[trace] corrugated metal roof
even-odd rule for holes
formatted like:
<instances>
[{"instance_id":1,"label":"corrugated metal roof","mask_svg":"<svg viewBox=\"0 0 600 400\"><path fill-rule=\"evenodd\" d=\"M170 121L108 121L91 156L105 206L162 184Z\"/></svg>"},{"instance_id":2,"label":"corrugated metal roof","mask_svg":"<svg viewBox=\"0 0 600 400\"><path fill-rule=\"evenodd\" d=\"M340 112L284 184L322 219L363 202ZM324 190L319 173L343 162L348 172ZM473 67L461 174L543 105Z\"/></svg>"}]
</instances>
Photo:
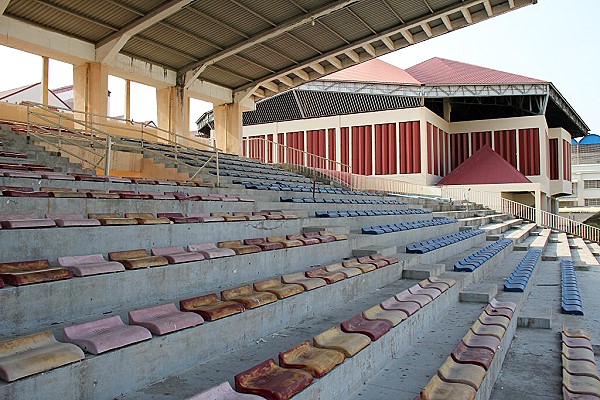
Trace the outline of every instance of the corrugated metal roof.
<instances>
[{"instance_id":1,"label":"corrugated metal roof","mask_svg":"<svg viewBox=\"0 0 600 400\"><path fill-rule=\"evenodd\" d=\"M509 84L532 83L547 83L546 81L492 69L455 61L435 57L421 63L406 69L407 72L424 84Z\"/></svg>"},{"instance_id":2,"label":"corrugated metal roof","mask_svg":"<svg viewBox=\"0 0 600 400\"><path fill-rule=\"evenodd\" d=\"M325 60L334 55L346 66L373 57L363 49L363 45L374 46L370 53L382 54L390 50L380 41L383 34L401 42L397 48L406 46L400 34L389 31L420 22L425 18L431 19L432 26L440 25L439 16L433 14L441 9L450 12L466 6L473 12L483 7L463 0L262 0L190 0L179 4L171 0L10 0L5 15L98 45L105 44L111 36L139 22L150 14L178 4L171 14L134 34L119 52L176 71L181 75L200 66L199 78L238 91L254 87L259 91L262 81L277 82L280 75L293 74L292 68L305 68L312 64L315 72L328 65L328 73L337 63L332 64ZM509 10L508 0L491 0L492 7L499 4L498 13ZM210 69L212 64L235 69L232 74ZM511 0L516 9L536 0ZM359 55L360 60L348 58L345 52L350 49ZM236 75L253 77L252 83ZM252 61L247 66L243 61L244 57ZM462 18L459 12L454 18ZM414 31L423 32L417 27Z\"/></svg>"},{"instance_id":3,"label":"corrugated metal roof","mask_svg":"<svg viewBox=\"0 0 600 400\"><path fill-rule=\"evenodd\" d=\"M373 59L365 62L331 74L320 79L320 80L337 81L369 82L372 83L418 84L421 83L407 72L404 70L378 59Z\"/></svg>"},{"instance_id":4,"label":"corrugated metal roof","mask_svg":"<svg viewBox=\"0 0 600 400\"><path fill-rule=\"evenodd\" d=\"M525 183L531 183L531 181L504 159L489 146L485 145L437 183L437 186L448 185L496 184Z\"/></svg>"}]
</instances>

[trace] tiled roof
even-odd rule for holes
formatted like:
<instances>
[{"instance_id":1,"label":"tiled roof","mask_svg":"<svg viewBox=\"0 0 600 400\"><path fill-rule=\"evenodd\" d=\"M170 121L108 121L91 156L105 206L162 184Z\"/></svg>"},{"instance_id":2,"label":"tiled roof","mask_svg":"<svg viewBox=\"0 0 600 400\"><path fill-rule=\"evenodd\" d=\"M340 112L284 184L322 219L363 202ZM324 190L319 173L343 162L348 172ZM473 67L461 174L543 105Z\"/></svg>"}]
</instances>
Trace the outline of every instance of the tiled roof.
<instances>
[{"instance_id":1,"label":"tiled roof","mask_svg":"<svg viewBox=\"0 0 600 400\"><path fill-rule=\"evenodd\" d=\"M405 71L424 84L512 84L535 83L548 83L544 81L524 76L469 64L436 57L410 67Z\"/></svg>"},{"instance_id":2,"label":"tiled roof","mask_svg":"<svg viewBox=\"0 0 600 400\"><path fill-rule=\"evenodd\" d=\"M503 158L490 147L485 145L437 183L438 186L445 185L495 184L518 183L531 183L531 181Z\"/></svg>"},{"instance_id":3,"label":"tiled roof","mask_svg":"<svg viewBox=\"0 0 600 400\"><path fill-rule=\"evenodd\" d=\"M366 82L377 83L408 84L417 85L421 83L404 70L378 59L373 59L339 71L319 79L321 80L338 81Z\"/></svg>"}]
</instances>

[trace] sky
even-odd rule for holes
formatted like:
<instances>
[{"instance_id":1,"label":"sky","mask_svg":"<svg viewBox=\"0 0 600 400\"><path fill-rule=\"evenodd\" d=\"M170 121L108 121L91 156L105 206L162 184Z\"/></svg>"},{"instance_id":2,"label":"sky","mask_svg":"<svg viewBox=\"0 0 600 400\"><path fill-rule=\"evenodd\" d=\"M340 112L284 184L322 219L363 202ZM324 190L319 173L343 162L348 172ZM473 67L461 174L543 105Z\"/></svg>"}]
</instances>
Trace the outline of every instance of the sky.
<instances>
[{"instance_id":1,"label":"sky","mask_svg":"<svg viewBox=\"0 0 600 400\"><path fill-rule=\"evenodd\" d=\"M552 82L587 124L593 133L600 133L600 117L596 96L600 91L600 80L595 75L600 69L600 30L595 25L600 14L600 0L539 0L536 5L526 7L383 56L381 59L398 67L405 68L434 57L441 57L523 75ZM42 62L40 57L0 46L0 59L13 61L0 64L0 91L41 81ZM132 101L131 107L132 117L135 121L156 120L156 106L155 89L132 82L132 99L143 99L143 101ZM124 81L120 78L109 76L109 88L111 92L110 115L115 116L124 114ZM49 85L53 88L72 84L72 66L51 59ZM195 129L195 120L205 111L211 108L211 104L192 99L190 115L190 128Z\"/></svg>"}]
</instances>

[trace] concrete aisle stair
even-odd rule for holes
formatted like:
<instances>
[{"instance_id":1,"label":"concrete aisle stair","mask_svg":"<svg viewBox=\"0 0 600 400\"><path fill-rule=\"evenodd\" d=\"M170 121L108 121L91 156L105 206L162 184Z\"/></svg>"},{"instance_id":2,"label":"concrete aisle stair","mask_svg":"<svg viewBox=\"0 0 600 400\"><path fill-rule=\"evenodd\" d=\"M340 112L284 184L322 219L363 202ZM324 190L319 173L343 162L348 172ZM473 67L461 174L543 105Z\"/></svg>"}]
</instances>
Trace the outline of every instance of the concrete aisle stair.
<instances>
[{"instance_id":1,"label":"concrete aisle stair","mask_svg":"<svg viewBox=\"0 0 600 400\"><path fill-rule=\"evenodd\" d=\"M581 269L582 268L593 268L600 269L600 264L597 259L592 253L582 238L577 237L573 237L568 239L572 254L572 257L576 267Z\"/></svg>"}]
</instances>

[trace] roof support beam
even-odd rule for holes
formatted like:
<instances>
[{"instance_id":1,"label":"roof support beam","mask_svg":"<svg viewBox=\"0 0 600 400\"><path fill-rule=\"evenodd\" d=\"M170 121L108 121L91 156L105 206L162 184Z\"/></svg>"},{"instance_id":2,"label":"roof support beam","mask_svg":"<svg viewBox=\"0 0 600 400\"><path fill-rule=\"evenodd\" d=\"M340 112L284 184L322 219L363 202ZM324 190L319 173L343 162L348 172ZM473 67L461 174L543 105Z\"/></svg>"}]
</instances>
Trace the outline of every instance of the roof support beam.
<instances>
[{"instance_id":1,"label":"roof support beam","mask_svg":"<svg viewBox=\"0 0 600 400\"><path fill-rule=\"evenodd\" d=\"M272 82L265 82L261 84L261 86L275 93L279 93L279 89L278 85Z\"/></svg>"},{"instance_id":2,"label":"roof support beam","mask_svg":"<svg viewBox=\"0 0 600 400\"><path fill-rule=\"evenodd\" d=\"M406 29L400 32L401 34L404 38L409 44L414 44L415 42L415 41L411 32Z\"/></svg>"},{"instance_id":3,"label":"roof support beam","mask_svg":"<svg viewBox=\"0 0 600 400\"><path fill-rule=\"evenodd\" d=\"M362 48L373 57L376 57L376 53L375 49L371 44L367 43L362 45Z\"/></svg>"},{"instance_id":4,"label":"roof support beam","mask_svg":"<svg viewBox=\"0 0 600 400\"><path fill-rule=\"evenodd\" d=\"M390 51L394 51L395 50L395 46L393 41L391 38L387 37L382 37L381 40L384 44Z\"/></svg>"},{"instance_id":5,"label":"roof support beam","mask_svg":"<svg viewBox=\"0 0 600 400\"><path fill-rule=\"evenodd\" d=\"M310 79L309 74L304 71L305 70L299 69L298 70L294 70L293 73L301 79L305 81L309 81Z\"/></svg>"},{"instance_id":6,"label":"roof support beam","mask_svg":"<svg viewBox=\"0 0 600 400\"><path fill-rule=\"evenodd\" d=\"M171 0L151 11L143 17L139 18L120 30L107 36L98 42L96 46L96 60L104 63L108 62L114 58L132 36L137 34L158 22L179 11L194 0Z\"/></svg>"},{"instance_id":7,"label":"roof support beam","mask_svg":"<svg viewBox=\"0 0 600 400\"><path fill-rule=\"evenodd\" d=\"M467 7L461 9L461 12L463 15L468 24L472 24L473 22L471 14Z\"/></svg>"},{"instance_id":8,"label":"roof support beam","mask_svg":"<svg viewBox=\"0 0 600 400\"><path fill-rule=\"evenodd\" d=\"M427 22L424 22L420 25L421 27L428 37L429 38L431 38L433 36L433 32L432 32L431 28Z\"/></svg>"},{"instance_id":9,"label":"roof support beam","mask_svg":"<svg viewBox=\"0 0 600 400\"><path fill-rule=\"evenodd\" d=\"M359 1L360 0L337 0L310 13L299 16L288 20L260 34L242 41L237 44L217 53L214 55L198 62L186 65L179 71L180 75L192 70L194 71L187 79L196 79L204 70L209 65L211 65L231 55L242 51L259 43L264 42L281 34L290 31L299 26L310 23L315 19L332 13Z\"/></svg>"},{"instance_id":10,"label":"roof support beam","mask_svg":"<svg viewBox=\"0 0 600 400\"><path fill-rule=\"evenodd\" d=\"M278 80L283 84L289 87L293 87L294 85L294 81L286 75L278 77Z\"/></svg>"},{"instance_id":11,"label":"roof support beam","mask_svg":"<svg viewBox=\"0 0 600 400\"><path fill-rule=\"evenodd\" d=\"M321 75L324 75L325 73L325 68L319 63L314 63L309 66L315 71Z\"/></svg>"},{"instance_id":12,"label":"roof support beam","mask_svg":"<svg viewBox=\"0 0 600 400\"><path fill-rule=\"evenodd\" d=\"M452 23L450 19L447 15L444 15L441 17L442 21L448 30L448 31L452 31L453 29Z\"/></svg>"},{"instance_id":13,"label":"roof support beam","mask_svg":"<svg viewBox=\"0 0 600 400\"><path fill-rule=\"evenodd\" d=\"M360 62L360 58L359 56L354 50L350 49L345 52L345 54L356 63L358 63Z\"/></svg>"},{"instance_id":14,"label":"roof support beam","mask_svg":"<svg viewBox=\"0 0 600 400\"><path fill-rule=\"evenodd\" d=\"M342 69L343 66L342 63L337 57L333 56L328 58L327 57L327 61L336 68L338 69Z\"/></svg>"},{"instance_id":15,"label":"roof support beam","mask_svg":"<svg viewBox=\"0 0 600 400\"><path fill-rule=\"evenodd\" d=\"M489 0L485 0L483 4L485 8L486 12L489 18L493 16L493 12L492 7Z\"/></svg>"},{"instance_id":16,"label":"roof support beam","mask_svg":"<svg viewBox=\"0 0 600 400\"><path fill-rule=\"evenodd\" d=\"M2 15L5 11L10 1L11 0L0 0L0 15Z\"/></svg>"}]
</instances>

